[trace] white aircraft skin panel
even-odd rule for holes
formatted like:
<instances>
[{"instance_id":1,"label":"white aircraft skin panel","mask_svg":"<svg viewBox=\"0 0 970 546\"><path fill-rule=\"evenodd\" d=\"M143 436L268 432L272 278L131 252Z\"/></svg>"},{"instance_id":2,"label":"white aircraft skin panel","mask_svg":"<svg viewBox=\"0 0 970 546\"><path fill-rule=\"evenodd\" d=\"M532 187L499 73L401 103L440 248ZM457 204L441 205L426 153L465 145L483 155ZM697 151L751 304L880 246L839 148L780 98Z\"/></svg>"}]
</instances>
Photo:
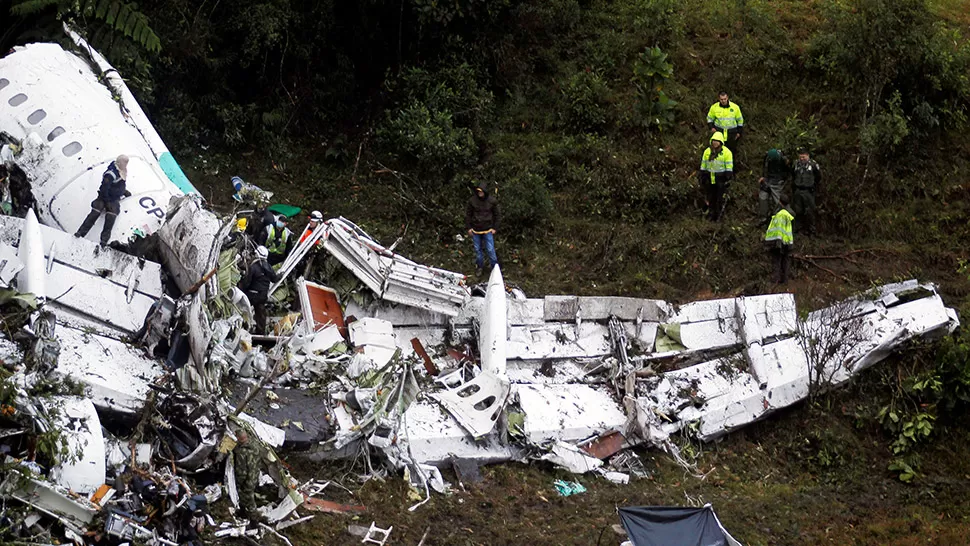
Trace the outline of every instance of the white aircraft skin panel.
<instances>
[{"instance_id":1,"label":"white aircraft skin panel","mask_svg":"<svg viewBox=\"0 0 970 546\"><path fill-rule=\"evenodd\" d=\"M452 455L459 458L473 459L480 462L502 461L511 459L513 455L512 446L503 445L491 434L477 441L472 440L463 428L435 402L419 399L405 411L404 426L404 438L408 443L411 454L418 463L429 464L442 464Z\"/></svg>"},{"instance_id":2,"label":"white aircraft skin panel","mask_svg":"<svg viewBox=\"0 0 970 546\"><path fill-rule=\"evenodd\" d=\"M517 396L520 405L525 415L525 432L531 442L540 443L548 440L577 441L610 430L622 430L626 423L626 416L609 392L601 391L587 385L580 384L560 385L538 385L516 384L512 386L513 396Z\"/></svg>"},{"instance_id":3,"label":"white aircraft skin panel","mask_svg":"<svg viewBox=\"0 0 970 546\"><path fill-rule=\"evenodd\" d=\"M149 390L149 384L164 373L162 366L155 360L147 358L141 351L132 348L120 341L65 326L59 321L56 332L61 345L61 351L56 371L81 381L91 389L90 397L95 406L125 412L136 412L141 410Z\"/></svg>"},{"instance_id":4,"label":"white aircraft skin panel","mask_svg":"<svg viewBox=\"0 0 970 546\"><path fill-rule=\"evenodd\" d=\"M85 61L53 44L33 44L15 48L14 52L0 59L0 72L12 83L0 92L0 129L22 142L24 150L16 161L29 176L38 206L38 216L45 223L72 232L81 224L97 194L104 168L119 155L126 154L131 158L127 187L133 196L122 201L122 210L114 227L111 240L124 242L135 228L150 234L161 225L169 198L183 193L165 175L140 132L126 121L107 88L100 84ZM16 107L9 106L9 98L20 93L27 95L28 99ZM47 115L35 125L26 119L37 110L43 110ZM93 239L99 237L102 220L87 235ZM48 141L58 126L65 132ZM81 150L70 153L78 144Z\"/></svg>"},{"instance_id":5,"label":"white aircraft skin panel","mask_svg":"<svg viewBox=\"0 0 970 546\"><path fill-rule=\"evenodd\" d=\"M34 294L38 299L45 298L47 294L46 278L44 266L44 244L39 223L33 209L29 209L22 229L18 246L18 257L24 266L17 276L17 287L20 292Z\"/></svg>"},{"instance_id":6,"label":"white aircraft skin panel","mask_svg":"<svg viewBox=\"0 0 970 546\"><path fill-rule=\"evenodd\" d=\"M94 406L90 400L73 397L57 397L44 405L55 405L60 411L58 420L60 427L65 433L69 452L81 454L78 460L71 462L63 462L51 470L51 477L57 484L84 495L90 495L105 482L106 457L105 444L100 422Z\"/></svg>"},{"instance_id":7,"label":"white aircraft skin panel","mask_svg":"<svg viewBox=\"0 0 970 546\"><path fill-rule=\"evenodd\" d=\"M43 254L46 260L53 246L55 263L93 275L99 275L110 272L102 279L126 288L133 275L136 279L135 291L156 299L163 293L161 277L161 266L157 263L139 259L133 256L109 249L105 250L87 241L82 241L65 232L41 224L40 229L44 243ZM0 216L0 241L15 246L19 245L20 233L25 220L9 216Z\"/></svg>"},{"instance_id":8,"label":"white aircraft skin panel","mask_svg":"<svg viewBox=\"0 0 970 546\"><path fill-rule=\"evenodd\" d=\"M498 376L504 376L506 372L506 347L508 334L507 329L507 311L505 286L500 267L496 265L492 268L486 292L485 304L480 324L480 335L479 346L483 371L490 371Z\"/></svg>"}]
</instances>

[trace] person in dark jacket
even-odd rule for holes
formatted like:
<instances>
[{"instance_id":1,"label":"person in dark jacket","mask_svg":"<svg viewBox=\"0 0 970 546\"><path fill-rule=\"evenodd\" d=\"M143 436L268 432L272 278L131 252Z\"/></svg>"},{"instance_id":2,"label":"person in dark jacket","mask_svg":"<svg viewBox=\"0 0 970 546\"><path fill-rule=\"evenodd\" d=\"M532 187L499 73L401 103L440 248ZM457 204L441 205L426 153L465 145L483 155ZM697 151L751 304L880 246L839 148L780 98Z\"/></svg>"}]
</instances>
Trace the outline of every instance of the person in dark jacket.
<instances>
[{"instance_id":1,"label":"person in dark jacket","mask_svg":"<svg viewBox=\"0 0 970 546\"><path fill-rule=\"evenodd\" d=\"M781 150L773 148L766 153L763 163L762 175L759 181L759 222L767 225L780 205L780 198L784 190L787 180L791 175L792 170L789 162Z\"/></svg>"},{"instance_id":2,"label":"person in dark jacket","mask_svg":"<svg viewBox=\"0 0 970 546\"><path fill-rule=\"evenodd\" d=\"M494 241L494 235L499 226L500 218L500 208L495 195L488 195L486 183L476 182L473 193L466 206L466 227L472 238L476 256L477 273L481 274L484 268L484 259L483 252L488 255L490 263L490 269L498 264Z\"/></svg>"},{"instance_id":3,"label":"person in dark jacket","mask_svg":"<svg viewBox=\"0 0 970 546\"><path fill-rule=\"evenodd\" d=\"M820 188L822 175L818 163L811 159L808 150L801 147L798 151L798 158L793 167L793 192L792 205L795 218L795 231L809 235L814 235L816 231L815 221L816 217L816 195Z\"/></svg>"},{"instance_id":4,"label":"person in dark jacket","mask_svg":"<svg viewBox=\"0 0 970 546\"><path fill-rule=\"evenodd\" d=\"M127 169L129 158L125 155L119 155L116 160L111 162L103 174L97 197L91 204L92 209L75 234L76 237L85 237L103 212L105 217L100 239L101 245L107 245L115 222L120 211L120 202L122 198L132 196L126 187Z\"/></svg>"},{"instance_id":5,"label":"person in dark jacket","mask_svg":"<svg viewBox=\"0 0 970 546\"><path fill-rule=\"evenodd\" d=\"M245 293L254 309L254 317L257 334L266 334L266 306L269 296L269 290L272 284L279 281L279 277L267 261L269 252L263 245L256 248L256 258L250 265L245 275L238 284L239 289Z\"/></svg>"}]
</instances>

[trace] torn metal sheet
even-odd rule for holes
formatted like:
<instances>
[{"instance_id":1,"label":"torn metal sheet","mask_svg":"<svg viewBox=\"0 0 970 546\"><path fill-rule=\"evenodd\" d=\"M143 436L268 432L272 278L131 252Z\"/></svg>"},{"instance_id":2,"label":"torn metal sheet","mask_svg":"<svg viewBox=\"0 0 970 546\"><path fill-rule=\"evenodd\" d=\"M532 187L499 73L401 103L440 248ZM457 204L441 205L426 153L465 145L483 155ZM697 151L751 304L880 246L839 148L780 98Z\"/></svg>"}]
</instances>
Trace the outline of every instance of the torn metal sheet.
<instances>
[{"instance_id":1,"label":"torn metal sheet","mask_svg":"<svg viewBox=\"0 0 970 546\"><path fill-rule=\"evenodd\" d=\"M581 443L578 447L591 456L600 459L606 459L623 449L627 445L625 436L617 431L612 431L587 442Z\"/></svg>"},{"instance_id":2,"label":"torn metal sheet","mask_svg":"<svg viewBox=\"0 0 970 546\"><path fill-rule=\"evenodd\" d=\"M626 414L608 391L581 384L557 385L541 385L517 384L512 386L513 393L526 416L525 420L524 431L531 442L539 444L550 440L577 441L611 431L624 429L627 421Z\"/></svg>"},{"instance_id":3,"label":"torn metal sheet","mask_svg":"<svg viewBox=\"0 0 970 546\"><path fill-rule=\"evenodd\" d=\"M325 249L351 271L379 297L391 301L451 316L456 315L469 294L464 285L464 275L417 264L384 248L357 226L344 218L327 220L328 230L323 242Z\"/></svg>"},{"instance_id":4,"label":"torn metal sheet","mask_svg":"<svg viewBox=\"0 0 970 546\"><path fill-rule=\"evenodd\" d=\"M286 436L285 431L276 427L267 424L244 412L240 412L237 417L248 424L259 439L264 443L272 447L277 448L282 447Z\"/></svg>"},{"instance_id":5,"label":"torn metal sheet","mask_svg":"<svg viewBox=\"0 0 970 546\"><path fill-rule=\"evenodd\" d=\"M371 359L375 364L377 368L383 368L393 357L397 349L392 324L384 320L369 318L363 318L350 324L349 329L350 340L363 355Z\"/></svg>"},{"instance_id":6,"label":"torn metal sheet","mask_svg":"<svg viewBox=\"0 0 970 546\"><path fill-rule=\"evenodd\" d=\"M335 325L341 333L346 333L346 328L343 313L336 292L328 287L307 281L301 277L297 280L296 285L301 309L304 319L308 325L312 325L311 331L318 331L330 325Z\"/></svg>"},{"instance_id":7,"label":"torn metal sheet","mask_svg":"<svg viewBox=\"0 0 970 546\"><path fill-rule=\"evenodd\" d=\"M0 239L0 286L8 287L24 266L24 264L17 255L17 249L10 245Z\"/></svg>"},{"instance_id":8,"label":"torn metal sheet","mask_svg":"<svg viewBox=\"0 0 970 546\"><path fill-rule=\"evenodd\" d=\"M406 411L402 436L407 440L410 452L416 462L439 465L445 463L453 456L465 459L471 459L482 463L497 462L513 459L519 452L521 448L500 442L496 435L489 435L476 441L471 438L466 430L461 426L436 403L418 400Z\"/></svg>"},{"instance_id":9,"label":"torn metal sheet","mask_svg":"<svg viewBox=\"0 0 970 546\"><path fill-rule=\"evenodd\" d=\"M510 384L507 378L500 377L491 372L484 371L475 378L454 389L436 393L432 395L475 439L486 435L493 429L504 406L510 392Z\"/></svg>"},{"instance_id":10,"label":"torn metal sheet","mask_svg":"<svg viewBox=\"0 0 970 546\"><path fill-rule=\"evenodd\" d=\"M95 406L104 410L133 414L140 411L144 404L152 383L166 373L158 361L146 357L144 353L120 341L87 331L61 325L56 332L61 346L56 372L75 378L85 385Z\"/></svg>"},{"instance_id":11,"label":"torn metal sheet","mask_svg":"<svg viewBox=\"0 0 970 546\"><path fill-rule=\"evenodd\" d=\"M24 475L15 468L11 468L0 486L0 491L59 521L74 532L83 533L87 526L92 523L99 510L98 506L82 497L74 498L67 494L67 490L58 488L52 484Z\"/></svg>"},{"instance_id":12,"label":"torn metal sheet","mask_svg":"<svg viewBox=\"0 0 970 546\"><path fill-rule=\"evenodd\" d=\"M589 456L576 446L562 441L557 441L550 447L550 452L539 458L542 460L548 461L567 470L572 473L581 474L598 469L603 466L603 462L599 459Z\"/></svg>"},{"instance_id":13,"label":"torn metal sheet","mask_svg":"<svg viewBox=\"0 0 970 546\"><path fill-rule=\"evenodd\" d=\"M51 470L51 478L59 485L81 494L90 494L97 490L105 481L106 454L105 445L100 422L94 406L90 400L73 397L58 397L51 399L40 399L48 409L55 409L51 414L56 416L54 424L65 437L68 452L79 454L75 460L63 460Z\"/></svg>"},{"instance_id":14,"label":"torn metal sheet","mask_svg":"<svg viewBox=\"0 0 970 546\"><path fill-rule=\"evenodd\" d=\"M168 213L165 222L158 231L159 249L167 270L180 290L184 292L191 288L217 265L222 242L231 227L231 222L222 222L211 212L203 208L201 198L196 195L177 196L158 205Z\"/></svg>"}]
</instances>

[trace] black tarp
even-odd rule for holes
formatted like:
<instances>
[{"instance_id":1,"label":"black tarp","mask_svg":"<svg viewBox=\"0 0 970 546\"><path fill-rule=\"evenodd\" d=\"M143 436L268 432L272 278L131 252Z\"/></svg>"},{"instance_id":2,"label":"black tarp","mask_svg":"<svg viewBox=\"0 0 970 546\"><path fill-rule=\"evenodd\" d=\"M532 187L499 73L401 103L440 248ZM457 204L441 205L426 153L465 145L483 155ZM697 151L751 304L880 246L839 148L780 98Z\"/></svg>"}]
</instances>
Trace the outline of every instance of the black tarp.
<instances>
[{"instance_id":1,"label":"black tarp","mask_svg":"<svg viewBox=\"0 0 970 546\"><path fill-rule=\"evenodd\" d=\"M632 507L618 508L621 521L634 546L741 546L721 525L716 516L711 505L699 508L665 507Z\"/></svg>"}]
</instances>

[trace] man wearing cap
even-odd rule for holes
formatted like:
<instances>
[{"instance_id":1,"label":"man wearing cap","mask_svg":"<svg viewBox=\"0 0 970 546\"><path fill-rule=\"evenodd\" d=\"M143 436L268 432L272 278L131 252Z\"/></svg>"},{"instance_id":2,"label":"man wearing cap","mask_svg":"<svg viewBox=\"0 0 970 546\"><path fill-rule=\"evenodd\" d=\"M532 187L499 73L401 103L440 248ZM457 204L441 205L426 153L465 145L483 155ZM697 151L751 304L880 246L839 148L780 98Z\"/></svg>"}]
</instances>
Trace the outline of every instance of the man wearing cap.
<instances>
[{"instance_id":1,"label":"man wearing cap","mask_svg":"<svg viewBox=\"0 0 970 546\"><path fill-rule=\"evenodd\" d=\"M788 160L780 150L773 148L767 152L763 161L762 175L759 181L759 222L768 223L780 204L780 199L787 180L791 173L791 168Z\"/></svg>"},{"instance_id":2,"label":"man wearing cap","mask_svg":"<svg viewBox=\"0 0 970 546\"><path fill-rule=\"evenodd\" d=\"M267 248L269 255L268 261L272 265L276 265L283 262L293 246L294 242L293 234L286 226L287 218L282 215L277 215L273 223L265 227L264 231L259 234L256 239L257 244L263 245Z\"/></svg>"},{"instance_id":3,"label":"man wearing cap","mask_svg":"<svg viewBox=\"0 0 970 546\"><path fill-rule=\"evenodd\" d=\"M124 197L128 197L132 194L126 189L127 167L129 159L126 155L119 155L115 160L111 162L103 174L101 184L96 199L91 202L91 210L88 215L75 233L76 237L85 237L100 215L104 212L105 218L100 237L101 246L107 245L110 239L112 230L120 210L120 200Z\"/></svg>"},{"instance_id":4,"label":"man wearing cap","mask_svg":"<svg viewBox=\"0 0 970 546\"><path fill-rule=\"evenodd\" d=\"M821 174L819 166L815 161L811 159L808 150L804 148L798 148L798 160L793 167L793 193L792 204L795 216L795 231L814 235L816 231L815 225L816 207L816 194L819 189L821 180Z\"/></svg>"},{"instance_id":5,"label":"man wearing cap","mask_svg":"<svg viewBox=\"0 0 970 546\"><path fill-rule=\"evenodd\" d=\"M254 317L257 334L265 334L266 328L266 305L269 295L269 290L272 284L279 281L279 277L267 260L269 254L266 246L258 246L256 250L256 257L249 266L245 275L238 284L238 288L244 292L254 308Z\"/></svg>"},{"instance_id":6,"label":"man wearing cap","mask_svg":"<svg viewBox=\"0 0 970 546\"><path fill-rule=\"evenodd\" d=\"M712 221L718 221L722 214L724 206L724 196L733 177L733 153L724 145L725 137L721 132L715 132L710 139L710 146L703 152L700 168L698 174L698 182L705 196L705 201L708 213L708 218Z\"/></svg>"},{"instance_id":7,"label":"man wearing cap","mask_svg":"<svg viewBox=\"0 0 970 546\"><path fill-rule=\"evenodd\" d=\"M473 244L476 254L476 265L478 274L482 274L484 267L484 257L483 252L488 255L491 268L498 264L494 243L494 235L499 225L500 217L500 210L496 196L487 194L487 183L476 181L473 187L473 193L466 206L466 227L473 240Z\"/></svg>"}]
</instances>

